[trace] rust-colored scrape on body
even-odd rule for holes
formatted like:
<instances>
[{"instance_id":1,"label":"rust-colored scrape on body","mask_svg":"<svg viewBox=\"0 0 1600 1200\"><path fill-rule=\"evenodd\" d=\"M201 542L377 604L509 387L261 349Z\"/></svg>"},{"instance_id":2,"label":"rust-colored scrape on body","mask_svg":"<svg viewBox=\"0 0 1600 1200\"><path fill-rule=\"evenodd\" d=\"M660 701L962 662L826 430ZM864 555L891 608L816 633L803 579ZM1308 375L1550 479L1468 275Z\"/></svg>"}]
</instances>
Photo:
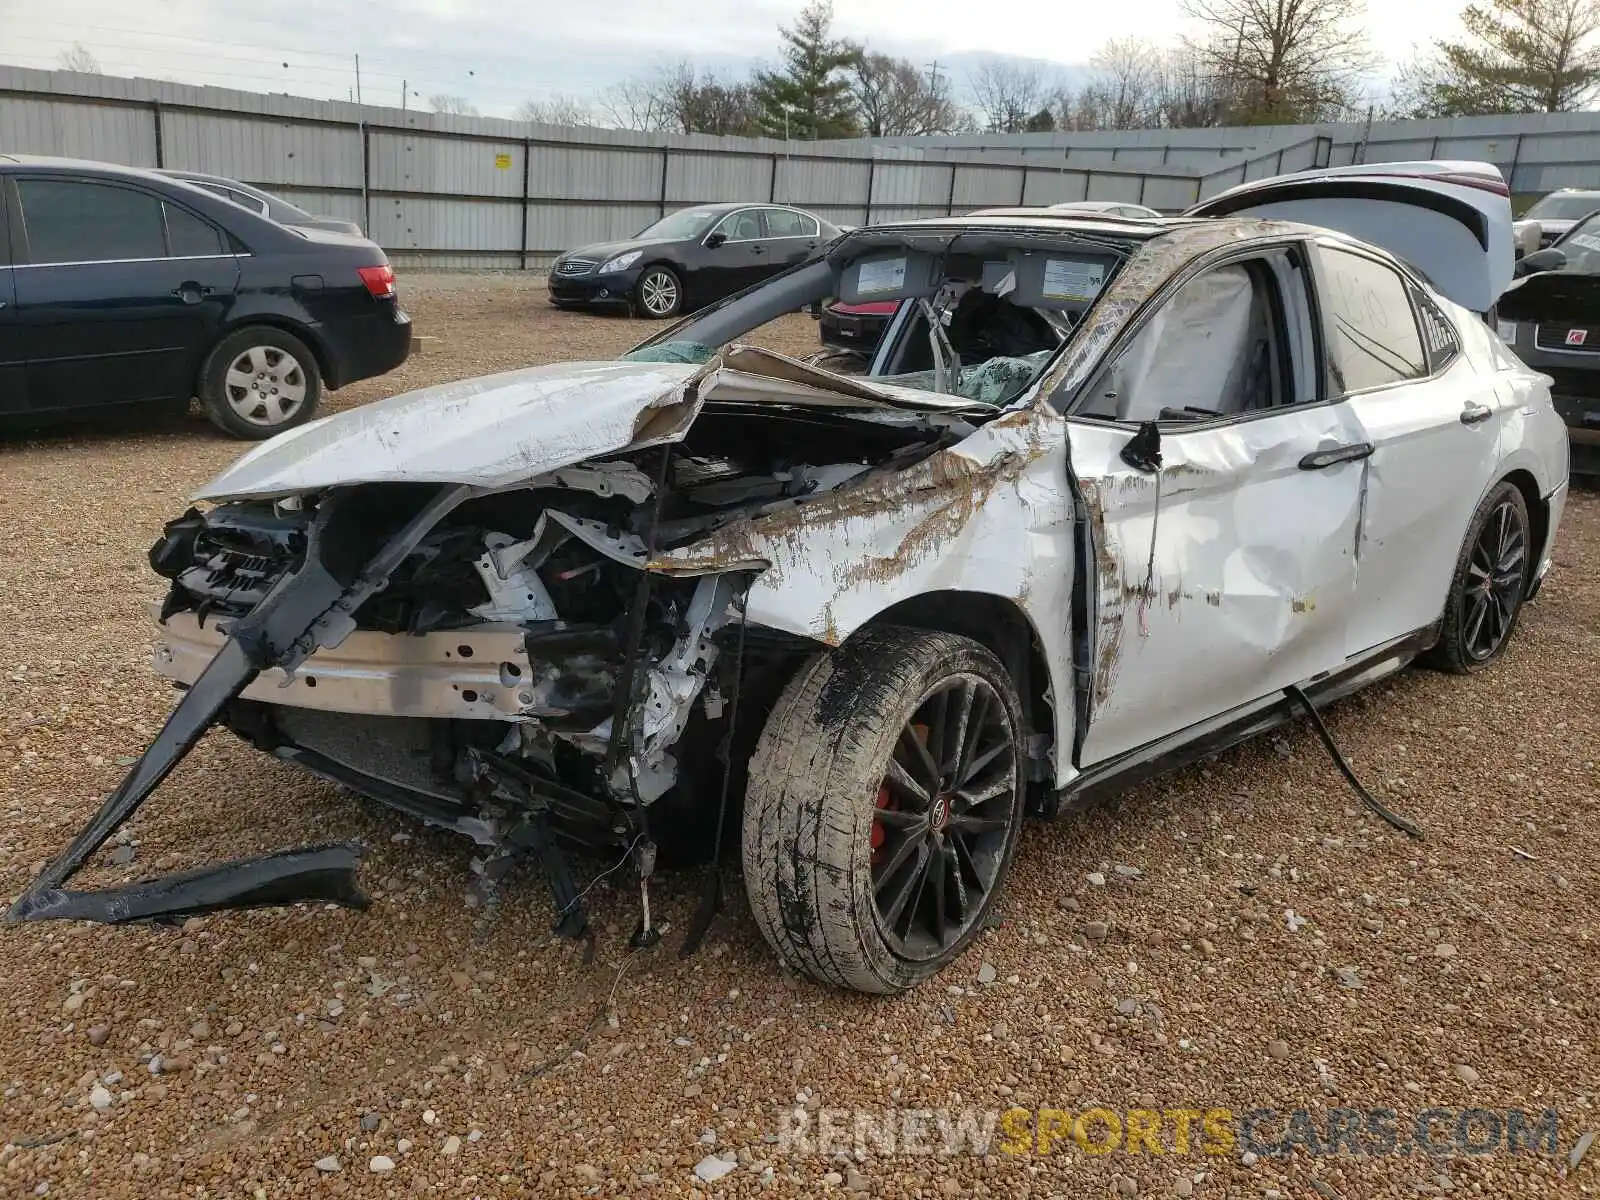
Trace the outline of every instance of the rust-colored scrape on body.
<instances>
[{"instance_id":1,"label":"rust-colored scrape on body","mask_svg":"<svg viewBox=\"0 0 1600 1200\"><path fill-rule=\"evenodd\" d=\"M787 550L791 561L817 549L814 533L843 526L852 521L890 516L924 504L929 509L907 532L891 555L855 555L841 561L834 577L839 591L863 582L886 582L936 554L980 512L997 485L1019 478L1028 466L1049 450L1051 432L1045 427L1060 418L1034 410L1020 410L999 416L987 427L992 430L1022 429L1027 436L1023 446L999 450L988 462L981 462L959 447L942 450L900 472L872 475L769 516L736 521L702 541L654 562L651 568L672 571L732 569L736 566L771 565L783 557L774 551Z\"/></svg>"}]
</instances>

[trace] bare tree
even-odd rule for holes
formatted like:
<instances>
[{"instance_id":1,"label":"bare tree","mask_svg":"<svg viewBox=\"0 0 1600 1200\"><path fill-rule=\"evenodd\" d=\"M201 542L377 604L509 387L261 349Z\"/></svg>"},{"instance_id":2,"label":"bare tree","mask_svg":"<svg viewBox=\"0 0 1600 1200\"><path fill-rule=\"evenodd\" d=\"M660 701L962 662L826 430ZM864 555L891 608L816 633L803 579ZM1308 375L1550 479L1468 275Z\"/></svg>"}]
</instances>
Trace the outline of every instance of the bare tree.
<instances>
[{"instance_id":1,"label":"bare tree","mask_svg":"<svg viewBox=\"0 0 1600 1200\"><path fill-rule=\"evenodd\" d=\"M1231 119L1254 124L1314 121L1344 116L1361 90L1363 76L1376 64L1361 22L1365 12L1360 0L1184 0L1185 12L1204 26L1205 34L1192 45L1214 76L1226 81L1231 100Z\"/></svg>"},{"instance_id":2,"label":"bare tree","mask_svg":"<svg viewBox=\"0 0 1600 1200\"><path fill-rule=\"evenodd\" d=\"M1052 94L1038 65L999 58L983 60L967 82L972 98L987 129L992 132L1021 132L1039 126L1041 114L1048 118Z\"/></svg>"},{"instance_id":3,"label":"bare tree","mask_svg":"<svg viewBox=\"0 0 1600 1200\"><path fill-rule=\"evenodd\" d=\"M950 94L948 83L933 71L926 76L910 61L868 51L862 47L855 63L853 89L865 134L869 136L914 136L953 132L961 126L963 115Z\"/></svg>"},{"instance_id":4,"label":"bare tree","mask_svg":"<svg viewBox=\"0 0 1600 1200\"><path fill-rule=\"evenodd\" d=\"M592 127L597 124L591 104L578 98L561 94L556 94L544 100L527 99L515 111L515 119L529 122L570 127Z\"/></svg>"},{"instance_id":5,"label":"bare tree","mask_svg":"<svg viewBox=\"0 0 1600 1200\"><path fill-rule=\"evenodd\" d=\"M1489 0L1469 5L1461 15L1465 39L1439 39L1430 54L1402 68L1393 87L1395 116L1455 116L1488 113L1554 112L1572 111L1587 107L1600 93L1600 0Z\"/></svg>"},{"instance_id":6,"label":"bare tree","mask_svg":"<svg viewBox=\"0 0 1600 1200\"><path fill-rule=\"evenodd\" d=\"M750 83L721 80L713 74L703 74L688 60L661 69L652 76L628 79L603 93L601 102L604 112L619 127L638 130L738 135L755 133L757 110Z\"/></svg>"},{"instance_id":7,"label":"bare tree","mask_svg":"<svg viewBox=\"0 0 1600 1200\"><path fill-rule=\"evenodd\" d=\"M1211 71L1202 55L1192 46L1181 45L1167 51L1162 60L1157 88L1158 125L1165 128L1202 128L1219 126L1225 122L1229 106L1229 81Z\"/></svg>"},{"instance_id":8,"label":"bare tree","mask_svg":"<svg viewBox=\"0 0 1600 1200\"><path fill-rule=\"evenodd\" d=\"M95 54L81 42L74 42L72 46L58 55L58 66L63 70L84 73L101 73L102 68Z\"/></svg>"},{"instance_id":9,"label":"bare tree","mask_svg":"<svg viewBox=\"0 0 1600 1200\"><path fill-rule=\"evenodd\" d=\"M1110 40L1091 56L1092 85L1100 92L1108 127L1118 129L1144 128L1156 123L1162 63L1160 53L1149 43L1137 37Z\"/></svg>"},{"instance_id":10,"label":"bare tree","mask_svg":"<svg viewBox=\"0 0 1600 1200\"><path fill-rule=\"evenodd\" d=\"M436 113L474 116L478 115L478 110L465 96L437 93L428 97L429 107Z\"/></svg>"},{"instance_id":11,"label":"bare tree","mask_svg":"<svg viewBox=\"0 0 1600 1200\"><path fill-rule=\"evenodd\" d=\"M688 67L686 63L675 69L664 69L654 77L630 77L605 89L599 96L599 107L608 120L618 128L647 132L655 132L672 128L670 109L670 77L675 70L682 70Z\"/></svg>"}]
</instances>

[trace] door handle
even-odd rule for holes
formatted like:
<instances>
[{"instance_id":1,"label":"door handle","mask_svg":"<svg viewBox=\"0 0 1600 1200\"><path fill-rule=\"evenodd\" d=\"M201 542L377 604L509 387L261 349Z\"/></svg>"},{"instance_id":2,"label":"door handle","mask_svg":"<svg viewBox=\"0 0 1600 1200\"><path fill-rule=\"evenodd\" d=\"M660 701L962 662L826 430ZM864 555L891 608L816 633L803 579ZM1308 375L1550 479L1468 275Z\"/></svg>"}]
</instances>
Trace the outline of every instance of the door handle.
<instances>
[{"instance_id":1,"label":"door handle","mask_svg":"<svg viewBox=\"0 0 1600 1200\"><path fill-rule=\"evenodd\" d=\"M765 252L765 248L758 245L751 247L751 253L755 255L763 255Z\"/></svg>"},{"instance_id":2,"label":"door handle","mask_svg":"<svg viewBox=\"0 0 1600 1200\"><path fill-rule=\"evenodd\" d=\"M1301 470L1312 470L1323 469L1337 464L1365 459L1374 453L1374 447L1368 442L1350 444L1309 453L1301 458L1298 465Z\"/></svg>"},{"instance_id":3,"label":"door handle","mask_svg":"<svg viewBox=\"0 0 1600 1200\"><path fill-rule=\"evenodd\" d=\"M173 290L171 294L187 304L198 304L203 296L212 294L213 288L203 286L195 282L186 282Z\"/></svg>"},{"instance_id":4,"label":"door handle","mask_svg":"<svg viewBox=\"0 0 1600 1200\"><path fill-rule=\"evenodd\" d=\"M1494 411L1491 407L1470 402L1463 408L1459 419L1463 425L1474 425L1489 419Z\"/></svg>"}]
</instances>

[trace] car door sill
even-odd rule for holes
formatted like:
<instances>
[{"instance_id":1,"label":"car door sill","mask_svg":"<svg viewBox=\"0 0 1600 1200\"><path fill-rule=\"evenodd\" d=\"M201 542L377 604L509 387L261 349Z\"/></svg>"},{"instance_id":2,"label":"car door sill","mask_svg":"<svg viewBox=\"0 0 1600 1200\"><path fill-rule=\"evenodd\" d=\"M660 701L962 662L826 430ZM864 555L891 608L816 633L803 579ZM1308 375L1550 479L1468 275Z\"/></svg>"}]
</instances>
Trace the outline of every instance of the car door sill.
<instances>
[{"instance_id":1,"label":"car door sill","mask_svg":"<svg viewBox=\"0 0 1600 1200\"><path fill-rule=\"evenodd\" d=\"M1274 693L1136 748L1084 771L1043 805L1047 816L1081 808L1144 781L1175 771L1301 716L1280 693ZM1303 682L1302 689L1311 700L1323 703L1347 696L1386 676L1400 670L1437 641L1441 626L1436 623L1371 648L1333 671Z\"/></svg>"}]
</instances>

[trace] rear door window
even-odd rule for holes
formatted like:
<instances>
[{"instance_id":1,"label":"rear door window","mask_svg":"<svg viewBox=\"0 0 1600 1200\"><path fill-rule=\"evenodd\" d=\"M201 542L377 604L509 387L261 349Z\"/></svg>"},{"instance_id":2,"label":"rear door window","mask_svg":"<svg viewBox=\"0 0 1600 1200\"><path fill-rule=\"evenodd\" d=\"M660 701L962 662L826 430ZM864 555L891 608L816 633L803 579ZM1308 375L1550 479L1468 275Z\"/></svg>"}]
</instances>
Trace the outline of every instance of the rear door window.
<instances>
[{"instance_id":1,"label":"rear door window","mask_svg":"<svg viewBox=\"0 0 1600 1200\"><path fill-rule=\"evenodd\" d=\"M1428 360L1405 282L1395 270L1373 258L1323 245L1320 258L1319 287L1328 328L1329 364L1333 395L1396 385L1429 374Z\"/></svg>"},{"instance_id":2,"label":"rear door window","mask_svg":"<svg viewBox=\"0 0 1600 1200\"><path fill-rule=\"evenodd\" d=\"M163 258L166 252L162 201L149 193L115 185L76 180L20 178L17 185L31 263L40 264L90 262Z\"/></svg>"},{"instance_id":3,"label":"rear door window","mask_svg":"<svg viewBox=\"0 0 1600 1200\"><path fill-rule=\"evenodd\" d=\"M778 238L816 236L818 230L817 223L806 215L792 210L782 209L767 209L765 213L769 237Z\"/></svg>"}]
</instances>

